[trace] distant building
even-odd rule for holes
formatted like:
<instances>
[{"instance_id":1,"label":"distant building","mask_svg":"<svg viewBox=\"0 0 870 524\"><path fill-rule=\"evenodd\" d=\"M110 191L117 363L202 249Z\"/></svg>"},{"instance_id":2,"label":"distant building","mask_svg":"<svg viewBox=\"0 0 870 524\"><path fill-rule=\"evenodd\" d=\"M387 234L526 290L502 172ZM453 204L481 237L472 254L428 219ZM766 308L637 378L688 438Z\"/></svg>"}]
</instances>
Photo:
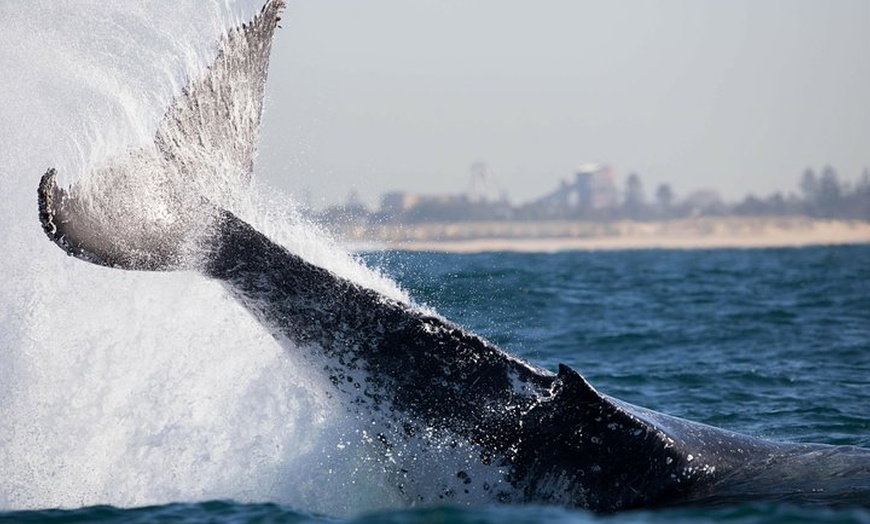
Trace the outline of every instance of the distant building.
<instances>
[{"instance_id":1,"label":"distant building","mask_svg":"<svg viewBox=\"0 0 870 524\"><path fill-rule=\"evenodd\" d=\"M597 210L615 209L619 204L619 193L615 184L616 174L610 166L592 164L580 167L575 174L575 184L582 209Z\"/></svg>"},{"instance_id":2,"label":"distant building","mask_svg":"<svg viewBox=\"0 0 870 524\"><path fill-rule=\"evenodd\" d=\"M453 194L417 194L401 191L386 192L381 196L379 209L372 219L379 221L389 221L415 223L420 222L451 222L504 220L512 217L512 208L504 194L499 198L492 198L496 190L491 173L485 162L475 162L470 167L470 186L468 192Z\"/></svg>"},{"instance_id":3,"label":"distant building","mask_svg":"<svg viewBox=\"0 0 870 524\"><path fill-rule=\"evenodd\" d=\"M606 217L619 207L619 192L615 184L615 173L609 166L601 164L583 164L575 172L573 181L562 181L559 187L551 193L525 206L521 214L527 218L541 219L556 218L587 218Z\"/></svg>"},{"instance_id":4,"label":"distant building","mask_svg":"<svg viewBox=\"0 0 870 524\"><path fill-rule=\"evenodd\" d=\"M379 220L414 223L423 222L447 222L493 220L502 220L511 217L511 207L506 201L490 202L477 196L462 194L444 194L422 195L398 191L382 194L380 201L380 208L377 214Z\"/></svg>"},{"instance_id":5,"label":"distant building","mask_svg":"<svg viewBox=\"0 0 870 524\"><path fill-rule=\"evenodd\" d=\"M414 207L418 203L419 199L417 195L402 191L395 191L382 194L380 200L380 213L385 216L390 217L397 217L405 213Z\"/></svg>"}]
</instances>

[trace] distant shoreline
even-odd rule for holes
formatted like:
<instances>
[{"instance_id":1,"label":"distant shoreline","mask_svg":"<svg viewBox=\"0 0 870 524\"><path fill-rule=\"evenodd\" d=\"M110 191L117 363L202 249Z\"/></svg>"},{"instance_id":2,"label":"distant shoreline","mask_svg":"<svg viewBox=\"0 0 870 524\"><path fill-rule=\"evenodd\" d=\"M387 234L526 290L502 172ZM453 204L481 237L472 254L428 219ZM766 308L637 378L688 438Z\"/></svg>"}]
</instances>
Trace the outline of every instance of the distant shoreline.
<instances>
[{"instance_id":1,"label":"distant shoreline","mask_svg":"<svg viewBox=\"0 0 870 524\"><path fill-rule=\"evenodd\" d=\"M521 252L553 252L575 250L676 249L795 247L870 243L870 222L855 220L833 220L804 217L701 217L652 222L623 221L601 222L546 221L536 222L486 222L362 225L349 226L336 233L340 240L354 250L393 250L468 253L504 251Z\"/></svg>"}]
</instances>

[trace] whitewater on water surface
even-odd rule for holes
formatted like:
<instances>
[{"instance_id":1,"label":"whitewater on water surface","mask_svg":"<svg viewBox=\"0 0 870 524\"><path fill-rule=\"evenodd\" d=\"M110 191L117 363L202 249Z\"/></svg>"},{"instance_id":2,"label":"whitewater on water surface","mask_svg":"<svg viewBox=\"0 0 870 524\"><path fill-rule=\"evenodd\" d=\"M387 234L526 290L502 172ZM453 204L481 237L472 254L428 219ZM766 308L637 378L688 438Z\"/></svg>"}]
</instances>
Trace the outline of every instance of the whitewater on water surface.
<instances>
[{"instance_id":1,"label":"whitewater on water surface","mask_svg":"<svg viewBox=\"0 0 870 524\"><path fill-rule=\"evenodd\" d=\"M189 79L202 75L216 52L215 41L258 11L259 2L203 2L191 8L158 1L142 8L83 1L60 5L48 1L0 6L3 46L0 86L10 102L0 111L2 218L5 250L0 305L0 509L78 508L98 504L126 507L157 505L167 512L190 510L203 519L219 505L195 504L216 499L233 500L239 513L255 516L263 507L246 503L275 502L296 512L351 515L402 505L357 422L346 418L326 392L330 384L308 372L214 283L194 273L130 273L97 267L66 257L45 239L36 217L35 186L46 167L57 166L62 184L89 183L106 190L88 177L151 143L167 107ZM868 364L867 250L862 248L822 248L811 250L758 252L638 253L506 256L395 255L368 259L449 317L551 369L561 361L577 367L605 392L649 407L760 436L867 446L866 395ZM254 186L249 193L217 193L249 221L309 260L401 300L408 300L399 286L329 243L315 226L301 222L288 200L257 184L255 167ZM235 168L231 158L198 157L212 166L207 178L183 180L204 189L223 180L220 167ZM511 514L520 520L551 515L570 521L580 513L523 509ZM494 509L483 517L499 522L507 515ZM424 513L394 513L396 519L426 517ZM453 518L475 520L477 512L453 514Z\"/></svg>"},{"instance_id":2,"label":"whitewater on water surface","mask_svg":"<svg viewBox=\"0 0 870 524\"><path fill-rule=\"evenodd\" d=\"M0 508L80 507L95 504L129 506L218 499L279 502L332 515L398 504L394 494L380 486L377 466L369 462L356 426L348 424L325 393L329 385L299 369L290 355L217 284L193 272L131 273L92 266L66 256L44 238L36 214L35 187L43 171L56 166L61 184L96 184L94 192L115 190L87 177L127 159L128 153L147 154L167 107L189 79L201 77L217 52L216 42L229 30L258 13L260 3L215 1L186 6L167 1L135 6L88 1L11 3L0 5L2 90L0 185L5 202L0 210L4 250L0 321ZM399 287L331 244L317 227L300 221L289 200L256 183L249 192L220 195L248 220L314 262L403 300ZM206 188L236 174L230 158L199 158L213 163L202 179L182 182ZM151 177L142 176L147 191L159 192ZM323 492L342 493L341 501L324 499Z\"/></svg>"}]
</instances>

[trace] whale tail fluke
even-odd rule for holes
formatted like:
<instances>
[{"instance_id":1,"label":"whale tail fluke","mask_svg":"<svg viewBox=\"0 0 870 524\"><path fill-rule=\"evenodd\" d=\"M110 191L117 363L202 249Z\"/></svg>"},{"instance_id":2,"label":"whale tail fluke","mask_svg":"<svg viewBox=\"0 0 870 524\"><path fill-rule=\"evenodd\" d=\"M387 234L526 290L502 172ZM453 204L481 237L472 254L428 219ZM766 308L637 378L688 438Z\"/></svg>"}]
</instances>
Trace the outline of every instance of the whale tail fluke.
<instances>
[{"instance_id":1,"label":"whale tail fluke","mask_svg":"<svg viewBox=\"0 0 870 524\"><path fill-rule=\"evenodd\" d=\"M68 254L98 265L137 270L167 270L197 267L198 245L211 224L217 208L234 208L239 204L243 190L248 187L252 173L273 33L279 22L285 0L266 0L260 12L249 22L231 29L217 42L216 55L201 78L192 78L168 108L157 128L153 142L111 158L66 189L57 187L55 168L50 169L43 175L38 188L39 215L45 234Z\"/></svg>"},{"instance_id":2,"label":"whale tail fluke","mask_svg":"<svg viewBox=\"0 0 870 524\"><path fill-rule=\"evenodd\" d=\"M191 226L197 224L206 225L213 211L210 205L203 205L197 210L189 210L183 221L177 219L156 224L144 215L132 221L129 216L113 217L95 212L88 200L75 192L58 187L56 180L56 169L50 168L42 177L37 189L39 216L43 230L49 238L69 255L94 264L122 269L151 271L185 269L193 265L200 228Z\"/></svg>"}]
</instances>

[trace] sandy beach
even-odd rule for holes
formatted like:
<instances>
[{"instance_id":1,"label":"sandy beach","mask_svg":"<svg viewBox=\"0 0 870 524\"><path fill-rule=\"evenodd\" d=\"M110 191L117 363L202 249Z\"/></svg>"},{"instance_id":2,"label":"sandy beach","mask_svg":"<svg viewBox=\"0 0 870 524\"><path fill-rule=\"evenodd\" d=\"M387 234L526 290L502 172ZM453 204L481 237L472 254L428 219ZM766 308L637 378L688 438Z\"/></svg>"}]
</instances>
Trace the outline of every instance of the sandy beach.
<instances>
[{"instance_id":1,"label":"sandy beach","mask_svg":"<svg viewBox=\"0 0 870 524\"><path fill-rule=\"evenodd\" d=\"M408 225L358 225L345 228L336 234L354 250L381 250L441 251L466 253L496 251L531 252L553 252L573 250L734 248L789 247L870 243L870 222L860 221L815 219L806 217L702 217L654 222L615 221L611 222L573 222L569 221L436 223Z\"/></svg>"}]
</instances>

